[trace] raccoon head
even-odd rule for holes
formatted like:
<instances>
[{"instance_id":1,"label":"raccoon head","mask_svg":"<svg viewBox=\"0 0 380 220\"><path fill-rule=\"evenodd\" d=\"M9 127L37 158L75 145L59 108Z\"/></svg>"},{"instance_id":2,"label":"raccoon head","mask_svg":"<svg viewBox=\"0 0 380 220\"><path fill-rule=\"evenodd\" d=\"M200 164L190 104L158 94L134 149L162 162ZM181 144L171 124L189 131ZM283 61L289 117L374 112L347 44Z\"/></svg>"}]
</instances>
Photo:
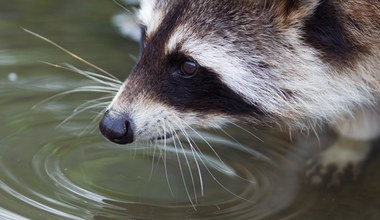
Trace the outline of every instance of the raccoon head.
<instances>
[{"instance_id":1,"label":"raccoon head","mask_svg":"<svg viewBox=\"0 0 380 220\"><path fill-rule=\"evenodd\" d=\"M328 74L329 67L320 56L319 52L305 34L306 22L317 8L319 0L292 1L208 0L141 0L141 8L138 14L142 27L141 50L138 62L129 77L124 83L108 108L100 124L100 129L104 136L115 143L124 144L139 140L151 140L163 138L184 130L205 127L217 128L241 119L257 123L274 124L285 123L297 125L306 118L310 119L331 116L336 110L336 104L345 107L345 103L339 103L334 92L342 93L343 85L333 83L335 78Z\"/></svg>"}]
</instances>

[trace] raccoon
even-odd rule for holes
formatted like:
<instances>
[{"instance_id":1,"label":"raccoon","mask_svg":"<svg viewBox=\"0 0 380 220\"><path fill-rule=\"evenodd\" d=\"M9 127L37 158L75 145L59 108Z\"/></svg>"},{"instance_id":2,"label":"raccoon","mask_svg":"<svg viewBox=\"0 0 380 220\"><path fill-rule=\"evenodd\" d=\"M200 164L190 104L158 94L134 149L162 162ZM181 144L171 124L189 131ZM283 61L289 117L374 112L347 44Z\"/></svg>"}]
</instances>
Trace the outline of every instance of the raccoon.
<instances>
[{"instance_id":1,"label":"raccoon","mask_svg":"<svg viewBox=\"0 0 380 220\"><path fill-rule=\"evenodd\" d=\"M100 124L100 131L108 140L120 144L127 144L137 140L155 140L169 137L174 132L180 132L187 128L220 128L230 123L247 122L255 126L277 126L291 130L307 130L325 124L334 128L340 136L334 145L319 155L307 173L312 184L338 185L343 181L342 174L350 174L354 179L358 175L360 166L369 155L371 141L380 135L380 111L379 107L380 87L380 2L375 0L176 0L141 0L138 15L141 27L141 47L138 61L132 72L110 104Z\"/></svg>"}]
</instances>

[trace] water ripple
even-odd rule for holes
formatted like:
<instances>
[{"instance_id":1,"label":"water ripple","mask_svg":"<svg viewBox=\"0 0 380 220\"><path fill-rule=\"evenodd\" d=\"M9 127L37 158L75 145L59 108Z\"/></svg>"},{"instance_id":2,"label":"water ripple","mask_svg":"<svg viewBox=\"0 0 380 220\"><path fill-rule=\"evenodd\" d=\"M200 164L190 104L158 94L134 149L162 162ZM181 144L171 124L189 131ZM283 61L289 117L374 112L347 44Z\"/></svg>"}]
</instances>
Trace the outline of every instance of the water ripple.
<instances>
[{"instance_id":1,"label":"water ripple","mask_svg":"<svg viewBox=\"0 0 380 220\"><path fill-rule=\"evenodd\" d=\"M79 102L74 98L47 103L31 112L31 107L48 91L60 90L61 87L46 87L42 86L32 86L27 98L14 103L15 112L8 113L1 119L5 125L0 142L0 192L2 209L0 216L5 215L10 219L36 218L49 219L123 219L128 218L149 219L153 218L162 219L266 219L275 216L283 210L292 205L299 189L298 167L302 162L302 152L298 152L282 138L276 138L272 134L256 131L257 139L246 129L229 128L222 132L203 132L191 134L199 150L199 154L193 152L184 139L181 148L170 142L165 146L161 143L138 143L127 146L117 146L107 142L97 134L78 135L93 118L88 114L81 114L64 126L57 128L58 124L67 117L69 109L75 109ZM12 97L20 97L18 93L11 89L12 85L8 83L3 90L9 98L1 102L11 102ZM280 219L295 215L307 205L306 202L295 211L281 215ZM14 83L21 88L23 81L22 77ZM24 80L28 83L34 80Z\"/></svg>"}]
</instances>

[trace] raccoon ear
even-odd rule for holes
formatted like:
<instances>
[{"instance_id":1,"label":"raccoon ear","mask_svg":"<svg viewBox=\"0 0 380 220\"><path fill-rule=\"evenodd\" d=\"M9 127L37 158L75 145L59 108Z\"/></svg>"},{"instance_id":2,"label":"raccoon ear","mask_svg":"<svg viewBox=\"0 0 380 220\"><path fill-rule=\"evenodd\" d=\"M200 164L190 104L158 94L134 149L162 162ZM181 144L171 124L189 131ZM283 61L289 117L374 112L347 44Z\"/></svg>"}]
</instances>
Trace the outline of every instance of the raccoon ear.
<instances>
[{"instance_id":1,"label":"raccoon ear","mask_svg":"<svg viewBox=\"0 0 380 220\"><path fill-rule=\"evenodd\" d=\"M307 17L311 15L320 3L320 2L324 0L273 0L267 1L269 0L264 0L265 4L270 4L266 6L270 8L276 20L284 25L290 25L298 23L302 21Z\"/></svg>"}]
</instances>

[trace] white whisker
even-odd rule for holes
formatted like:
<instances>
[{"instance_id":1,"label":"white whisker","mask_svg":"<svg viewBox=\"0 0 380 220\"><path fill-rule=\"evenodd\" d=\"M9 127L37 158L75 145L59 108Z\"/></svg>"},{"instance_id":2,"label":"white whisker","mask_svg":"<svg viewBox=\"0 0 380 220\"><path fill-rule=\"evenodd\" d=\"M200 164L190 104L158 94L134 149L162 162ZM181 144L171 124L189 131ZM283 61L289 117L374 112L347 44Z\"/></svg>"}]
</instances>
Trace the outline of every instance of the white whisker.
<instances>
[{"instance_id":1,"label":"white whisker","mask_svg":"<svg viewBox=\"0 0 380 220\"><path fill-rule=\"evenodd\" d=\"M118 88L122 83L120 80L108 77L108 76L103 75L87 71L84 71L77 68L69 64L64 64L65 66L44 61L40 61L41 63L58 68L66 70L72 72L77 73L90 79L94 80L103 84L107 83L113 87Z\"/></svg>"},{"instance_id":2,"label":"white whisker","mask_svg":"<svg viewBox=\"0 0 380 220\"><path fill-rule=\"evenodd\" d=\"M163 158L165 173L166 179L170 192L172 196L173 198L174 196L174 194L169 180L167 164L167 149L166 151L167 145L167 139L165 135L164 139L164 151L163 149L164 153ZM167 130L166 132L166 126L164 120L163 122L164 134L166 134Z\"/></svg>"},{"instance_id":3,"label":"white whisker","mask_svg":"<svg viewBox=\"0 0 380 220\"><path fill-rule=\"evenodd\" d=\"M198 152L196 155L199 159L205 168L206 170L210 175L216 183L229 193L234 196L235 196L240 199L244 200L244 201L252 203L252 201L245 198L235 193L230 190L220 182L217 178L211 171L208 167L206 163L201 156L200 156ZM199 147L195 144L195 147L200 151Z\"/></svg>"},{"instance_id":4,"label":"white whisker","mask_svg":"<svg viewBox=\"0 0 380 220\"><path fill-rule=\"evenodd\" d=\"M199 179L201 191L201 195L203 198L204 194L204 187L202 173L197 159L195 154L198 154L197 150L194 147L192 143L193 142L192 138L186 131L183 125L180 120L177 120L179 124L180 125L177 124L180 130L183 134L189 144L194 160L197 168Z\"/></svg>"},{"instance_id":5,"label":"white whisker","mask_svg":"<svg viewBox=\"0 0 380 220\"><path fill-rule=\"evenodd\" d=\"M149 181L151 181L151 179L152 179L155 168L155 158L157 147L157 139L155 139L155 143L153 147L153 151L152 160L151 170L149 178ZM157 164L159 162L159 158L158 160Z\"/></svg>"},{"instance_id":6,"label":"white whisker","mask_svg":"<svg viewBox=\"0 0 380 220\"><path fill-rule=\"evenodd\" d=\"M67 122L81 113L90 109L97 108L103 108L107 107L107 103L96 103L98 104L94 104L81 109L81 110L78 111L73 113L69 116L63 121L58 125L57 126L57 127L61 127L63 124L67 123Z\"/></svg>"},{"instance_id":7,"label":"white whisker","mask_svg":"<svg viewBox=\"0 0 380 220\"><path fill-rule=\"evenodd\" d=\"M130 10L127 8L121 3L116 0L114 0L112 1L124 10L129 13L132 13L131 10Z\"/></svg>"},{"instance_id":8,"label":"white whisker","mask_svg":"<svg viewBox=\"0 0 380 220\"><path fill-rule=\"evenodd\" d=\"M77 73L86 77L102 84L112 86L110 87L119 89L122 83L121 81L112 79L112 82L109 82L103 80L105 79L110 80L110 78L109 77L105 77L101 75L94 73L93 73L86 71L81 70L69 64L65 64L68 68Z\"/></svg>"},{"instance_id":9,"label":"white whisker","mask_svg":"<svg viewBox=\"0 0 380 220\"><path fill-rule=\"evenodd\" d=\"M95 65L84 59L72 52L68 50L56 43L52 41L47 38L40 35L30 30L23 28L22 29L27 32L31 34L38 38L39 38L52 45L63 51L76 59L86 64L103 73L111 77L112 78L117 79L117 78L108 72L101 68Z\"/></svg>"},{"instance_id":10,"label":"white whisker","mask_svg":"<svg viewBox=\"0 0 380 220\"><path fill-rule=\"evenodd\" d=\"M186 152L182 144L178 135L176 133L176 136L174 137L176 137L178 141L184 156L186 163L187 166L189 171L190 177L192 183L194 195L195 201L195 203L198 203L197 193L194 179L191 169L190 163L186 154Z\"/></svg>"},{"instance_id":11,"label":"white whisker","mask_svg":"<svg viewBox=\"0 0 380 220\"><path fill-rule=\"evenodd\" d=\"M195 205L194 202L193 202L187 186L185 177L182 166L181 161L179 155L179 151L176 143L175 138L173 138L173 142L175 149L176 154L179 167L183 183L185 190L186 193L189 199L189 201L194 209L195 210L197 210ZM169 125L169 128L173 135L177 135L176 131Z\"/></svg>"},{"instance_id":12,"label":"white whisker","mask_svg":"<svg viewBox=\"0 0 380 220\"><path fill-rule=\"evenodd\" d=\"M231 124L237 127L246 132L255 138L263 143L265 142L256 135L251 132L243 127L233 122L230 122Z\"/></svg>"},{"instance_id":13,"label":"white whisker","mask_svg":"<svg viewBox=\"0 0 380 220\"><path fill-rule=\"evenodd\" d=\"M220 156L207 140L198 132L189 125L188 124L184 122L185 125L201 138L212 151L214 154L223 165L226 166L224 162L221 158Z\"/></svg>"},{"instance_id":14,"label":"white whisker","mask_svg":"<svg viewBox=\"0 0 380 220\"><path fill-rule=\"evenodd\" d=\"M203 164L208 173L209 173L215 182L225 190L232 195L237 197L238 198L248 202L252 203L253 201L247 199L235 193L230 190L219 181L207 166L203 160L199 156L199 158Z\"/></svg>"},{"instance_id":15,"label":"white whisker","mask_svg":"<svg viewBox=\"0 0 380 220\"><path fill-rule=\"evenodd\" d=\"M86 133L89 132L89 133L94 132L90 130L92 126L92 130L94 130L99 126L96 126L96 122L98 122L104 113L105 111L105 107L103 110L98 112L97 114L86 127L79 135L81 136Z\"/></svg>"},{"instance_id":16,"label":"white whisker","mask_svg":"<svg viewBox=\"0 0 380 220\"><path fill-rule=\"evenodd\" d=\"M100 103L100 101L107 100L112 101L110 100L114 97L110 96L107 96L103 97L92 100L87 101L83 103L74 109L73 112L76 112L80 110L90 104L96 103ZM110 102L101 102L103 103L107 103L107 104Z\"/></svg>"},{"instance_id":17,"label":"white whisker","mask_svg":"<svg viewBox=\"0 0 380 220\"><path fill-rule=\"evenodd\" d=\"M77 92L106 92L114 94L119 90L117 88L113 88L102 86L96 86L92 85L94 86L87 86L79 87L75 89L71 90Z\"/></svg>"},{"instance_id":18,"label":"white whisker","mask_svg":"<svg viewBox=\"0 0 380 220\"><path fill-rule=\"evenodd\" d=\"M116 90L112 89L112 90L107 87L95 86L82 86L84 87L80 87L70 90L59 93L43 100L33 106L32 109L34 109L43 104L47 102L57 98L63 96L75 93L87 92L91 92L104 93L116 94Z\"/></svg>"},{"instance_id":19,"label":"white whisker","mask_svg":"<svg viewBox=\"0 0 380 220\"><path fill-rule=\"evenodd\" d=\"M214 180L219 185L225 190L235 196L246 201L251 202L251 201L238 195L230 190L221 183L215 176L208 167L207 164L199 153L201 151L197 144L196 144L193 139L192 142L193 144L190 143L191 147L194 148L194 154L201 162L211 176ZM226 165L219 155L206 139L198 132L193 128L189 125L184 122L184 124L200 137L208 146L213 152L221 163L223 164L221 165L227 166ZM234 176L247 182L255 184L257 183L256 181L252 181L240 176L235 173ZM180 130L185 133L187 138L188 137L192 138L189 136L184 128ZM179 119L178 117L178 121L182 121ZM187 140L190 142L190 139ZM194 160L197 161L197 159Z\"/></svg>"}]
</instances>

